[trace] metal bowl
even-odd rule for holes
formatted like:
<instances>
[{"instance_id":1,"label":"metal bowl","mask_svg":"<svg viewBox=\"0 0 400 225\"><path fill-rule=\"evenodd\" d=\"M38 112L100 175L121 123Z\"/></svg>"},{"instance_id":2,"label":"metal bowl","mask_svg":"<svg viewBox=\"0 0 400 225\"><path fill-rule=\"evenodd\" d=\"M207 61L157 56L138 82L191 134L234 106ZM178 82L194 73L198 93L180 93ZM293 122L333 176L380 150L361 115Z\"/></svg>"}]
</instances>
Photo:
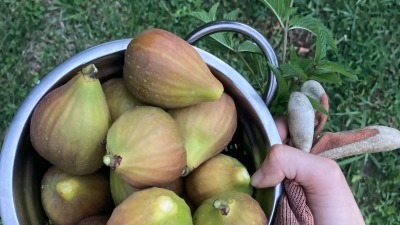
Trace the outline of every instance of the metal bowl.
<instances>
[{"instance_id":1,"label":"metal bowl","mask_svg":"<svg viewBox=\"0 0 400 225\"><path fill-rule=\"evenodd\" d=\"M50 165L47 161L40 157L33 148L29 139L29 128L31 115L38 102L50 91L66 82L84 66L93 62L99 70L99 77L102 82L113 77L121 77L125 50L131 39L123 39L102 44L79 53L58 66L44 77L40 82L28 95L17 112L10 126L2 147L0 166L1 217L4 225L19 225L46 224L47 218L42 208L40 198L41 180L44 173ZM229 150L232 155L236 156L249 167L250 172L254 172L260 160L264 157L269 146L280 142L280 138L272 117L264 102L250 84L235 70L218 58L205 51L195 47L212 72L223 84L227 93L233 97L237 106L239 118L239 125L230 149L241 149L240 151ZM271 225L281 192L281 185L276 187L263 190L257 190L255 194L264 195L266 202L265 210Z\"/></svg>"}]
</instances>

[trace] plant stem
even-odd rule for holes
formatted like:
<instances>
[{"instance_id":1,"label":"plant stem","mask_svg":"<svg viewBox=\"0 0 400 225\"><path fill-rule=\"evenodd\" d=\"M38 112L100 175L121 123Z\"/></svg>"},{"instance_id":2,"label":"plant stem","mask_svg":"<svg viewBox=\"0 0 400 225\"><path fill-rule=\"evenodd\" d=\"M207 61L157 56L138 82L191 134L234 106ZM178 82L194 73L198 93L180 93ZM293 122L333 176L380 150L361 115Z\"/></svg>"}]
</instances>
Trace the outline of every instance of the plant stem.
<instances>
[{"instance_id":1,"label":"plant stem","mask_svg":"<svg viewBox=\"0 0 400 225\"><path fill-rule=\"evenodd\" d=\"M107 166L114 170L119 166L122 160L122 157L117 155L110 154L106 154L103 158L103 163Z\"/></svg>"},{"instance_id":2,"label":"plant stem","mask_svg":"<svg viewBox=\"0 0 400 225\"><path fill-rule=\"evenodd\" d=\"M226 216L229 214L230 208L228 203L220 199L216 199L213 203L214 208L218 210L219 211L221 215Z\"/></svg>"},{"instance_id":3,"label":"plant stem","mask_svg":"<svg viewBox=\"0 0 400 225\"><path fill-rule=\"evenodd\" d=\"M255 72L253 71L251 67L244 58L240 52L235 51L235 52L240 59L242 60L245 65L249 70L253 76L255 76Z\"/></svg>"},{"instance_id":4,"label":"plant stem","mask_svg":"<svg viewBox=\"0 0 400 225\"><path fill-rule=\"evenodd\" d=\"M288 18L285 23L284 31L283 42L283 46L282 59L282 63L285 63L286 62L287 46L288 31L289 27L288 29L289 18Z\"/></svg>"},{"instance_id":5,"label":"plant stem","mask_svg":"<svg viewBox=\"0 0 400 225\"><path fill-rule=\"evenodd\" d=\"M94 64L90 64L88 65L81 70L84 75L90 77L95 77L95 75L98 71L98 70Z\"/></svg>"},{"instance_id":6,"label":"plant stem","mask_svg":"<svg viewBox=\"0 0 400 225\"><path fill-rule=\"evenodd\" d=\"M289 27L289 20L290 16L289 15L285 22L284 32L283 39L283 46L282 59L282 63L284 63L286 62L287 52L287 43ZM290 5L290 9L293 5L293 0L291 0Z\"/></svg>"}]
</instances>

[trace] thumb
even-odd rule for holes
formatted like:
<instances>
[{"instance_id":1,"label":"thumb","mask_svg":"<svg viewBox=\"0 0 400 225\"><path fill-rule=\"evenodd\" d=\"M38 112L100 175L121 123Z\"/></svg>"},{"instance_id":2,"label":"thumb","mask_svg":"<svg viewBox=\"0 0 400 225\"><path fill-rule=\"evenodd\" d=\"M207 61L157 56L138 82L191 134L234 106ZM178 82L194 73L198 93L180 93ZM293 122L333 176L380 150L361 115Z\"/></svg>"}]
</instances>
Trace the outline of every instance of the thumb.
<instances>
[{"instance_id":1,"label":"thumb","mask_svg":"<svg viewBox=\"0 0 400 225\"><path fill-rule=\"evenodd\" d=\"M320 185L331 183L330 180L331 176L327 176L327 174L341 175L341 171L337 163L330 159L315 155L310 154L295 148L285 145L277 144L272 146L266 158L259 169L254 173L251 179L251 182L254 187L259 188L271 187L275 186L281 182L286 178L295 181L305 188L309 190L317 188L324 188Z\"/></svg>"}]
</instances>

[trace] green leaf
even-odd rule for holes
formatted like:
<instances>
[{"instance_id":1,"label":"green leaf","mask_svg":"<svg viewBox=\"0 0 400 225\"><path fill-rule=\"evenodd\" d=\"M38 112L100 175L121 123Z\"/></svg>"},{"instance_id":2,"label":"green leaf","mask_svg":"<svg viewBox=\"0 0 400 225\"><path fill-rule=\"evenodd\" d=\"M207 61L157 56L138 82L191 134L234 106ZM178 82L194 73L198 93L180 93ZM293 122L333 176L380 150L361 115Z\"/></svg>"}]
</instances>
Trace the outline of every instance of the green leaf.
<instances>
[{"instance_id":1,"label":"green leaf","mask_svg":"<svg viewBox=\"0 0 400 225\"><path fill-rule=\"evenodd\" d=\"M295 16L290 20L289 25L289 26L291 30L296 29L303 29L308 31L315 35L317 38L324 37L326 45L328 45L336 54L337 52L337 48L335 40L331 31L318 19L314 18L310 16L303 17Z\"/></svg>"},{"instance_id":2,"label":"green leaf","mask_svg":"<svg viewBox=\"0 0 400 225\"><path fill-rule=\"evenodd\" d=\"M258 72L259 71L261 78L262 80L263 78L264 86L267 85L267 81L271 70L268 65L268 62L263 54L250 54L252 59L256 62L256 66L253 68L256 68Z\"/></svg>"},{"instance_id":3,"label":"green leaf","mask_svg":"<svg viewBox=\"0 0 400 225\"><path fill-rule=\"evenodd\" d=\"M304 71L298 64L294 63L286 63L280 65L280 68L284 77L297 77L303 80L307 80L308 76L307 75Z\"/></svg>"},{"instance_id":4,"label":"green leaf","mask_svg":"<svg viewBox=\"0 0 400 225\"><path fill-rule=\"evenodd\" d=\"M283 77L292 77L298 74L297 73L294 69L293 71L293 68L289 65L291 64L286 63L279 65L279 68Z\"/></svg>"},{"instance_id":5,"label":"green leaf","mask_svg":"<svg viewBox=\"0 0 400 225\"><path fill-rule=\"evenodd\" d=\"M304 70L296 63L290 63L289 66L295 71L296 71L297 74L299 78L303 80L307 80L308 77Z\"/></svg>"},{"instance_id":6,"label":"green leaf","mask_svg":"<svg viewBox=\"0 0 400 225\"><path fill-rule=\"evenodd\" d=\"M268 8L272 11L278 20L282 28L285 28L284 21L287 20L289 16L293 13L294 13L294 8L291 7L291 1L289 0L261 0L262 2L266 4Z\"/></svg>"},{"instance_id":7,"label":"green leaf","mask_svg":"<svg viewBox=\"0 0 400 225\"><path fill-rule=\"evenodd\" d=\"M230 12L223 15L223 19L228 20L237 20L238 16L241 11L239 8L236 9Z\"/></svg>"},{"instance_id":8,"label":"green leaf","mask_svg":"<svg viewBox=\"0 0 400 225\"><path fill-rule=\"evenodd\" d=\"M313 108L318 111L326 115L329 115L329 112L315 99L307 95L306 95L308 98Z\"/></svg>"},{"instance_id":9,"label":"green leaf","mask_svg":"<svg viewBox=\"0 0 400 225\"><path fill-rule=\"evenodd\" d=\"M197 11L189 12L188 15L195 17L197 19L198 19L203 22L207 23L212 21L212 18L210 18L209 14L203 10L199 11Z\"/></svg>"},{"instance_id":10,"label":"green leaf","mask_svg":"<svg viewBox=\"0 0 400 225\"><path fill-rule=\"evenodd\" d=\"M314 59L315 62L319 62L320 61L324 58L326 57L327 45L326 38L319 27L316 27L317 36L316 49Z\"/></svg>"},{"instance_id":11,"label":"green leaf","mask_svg":"<svg viewBox=\"0 0 400 225\"><path fill-rule=\"evenodd\" d=\"M246 40L240 44L237 48L237 51L240 52L246 52L258 54L262 54L262 52L260 48L253 42L249 40Z\"/></svg>"},{"instance_id":12,"label":"green leaf","mask_svg":"<svg viewBox=\"0 0 400 225\"><path fill-rule=\"evenodd\" d=\"M278 84L277 97L277 98L281 98L285 96L286 95L288 95L289 91L289 86L286 80L283 76L281 71L277 68L268 62L268 64L270 68L274 74L276 78Z\"/></svg>"},{"instance_id":13,"label":"green leaf","mask_svg":"<svg viewBox=\"0 0 400 225\"><path fill-rule=\"evenodd\" d=\"M323 70L327 72L333 72L338 73L347 77L353 80L358 80L358 77L349 69L337 63L328 61L326 61L317 65L316 68L319 69Z\"/></svg>"},{"instance_id":14,"label":"green leaf","mask_svg":"<svg viewBox=\"0 0 400 225\"><path fill-rule=\"evenodd\" d=\"M221 32L217 33L216 33L209 35L213 41L208 40L210 41L210 44L215 46L220 45L232 51L236 51L233 44L233 33ZM217 19L217 11L219 6L219 2L216 2L210 9L208 13L202 10L201 11L191 12L188 14L206 23L214 21ZM238 9L223 15L227 18L236 18L239 12L239 10Z\"/></svg>"},{"instance_id":15,"label":"green leaf","mask_svg":"<svg viewBox=\"0 0 400 225\"><path fill-rule=\"evenodd\" d=\"M290 60L288 61L296 61L298 60L298 56L296 51L293 45L292 44L289 48L289 52Z\"/></svg>"},{"instance_id":16,"label":"green leaf","mask_svg":"<svg viewBox=\"0 0 400 225\"><path fill-rule=\"evenodd\" d=\"M210 8L209 12L203 11L205 10L195 11L190 12L187 14L196 18L205 23L208 23L216 20L216 13L219 6L219 2L217 2Z\"/></svg>"},{"instance_id":17,"label":"green leaf","mask_svg":"<svg viewBox=\"0 0 400 225\"><path fill-rule=\"evenodd\" d=\"M216 14L217 10L219 6L219 2L216 3L210 8L209 12L209 16L211 19L211 21L215 21L217 19Z\"/></svg>"},{"instance_id":18,"label":"green leaf","mask_svg":"<svg viewBox=\"0 0 400 225\"><path fill-rule=\"evenodd\" d=\"M303 70L303 72L304 70L307 74L312 72L309 72L313 69L314 61L312 59L308 58L299 58L296 62ZM291 59L289 62L292 61Z\"/></svg>"},{"instance_id":19,"label":"green leaf","mask_svg":"<svg viewBox=\"0 0 400 225\"><path fill-rule=\"evenodd\" d=\"M226 34L228 33L222 32L220 33L215 33L210 35L210 37L223 46L228 49L232 51L236 51L233 45L233 41L231 37Z\"/></svg>"},{"instance_id":20,"label":"green leaf","mask_svg":"<svg viewBox=\"0 0 400 225\"><path fill-rule=\"evenodd\" d=\"M207 43L206 43L209 48L221 51L227 51L225 50L236 52L236 50L229 41L224 33L214 33L204 38Z\"/></svg>"},{"instance_id":21,"label":"green leaf","mask_svg":"<svg viewBox=\"0 0 400 225\"><path fill-rule=\"evenodd\" d=\"M338 73L317 73L309 75L309 79L313 79L317 81L323 82L327 82L336 84L340 84L341 82L341 80L337 74Z\"/></svg>"}]
</instances>

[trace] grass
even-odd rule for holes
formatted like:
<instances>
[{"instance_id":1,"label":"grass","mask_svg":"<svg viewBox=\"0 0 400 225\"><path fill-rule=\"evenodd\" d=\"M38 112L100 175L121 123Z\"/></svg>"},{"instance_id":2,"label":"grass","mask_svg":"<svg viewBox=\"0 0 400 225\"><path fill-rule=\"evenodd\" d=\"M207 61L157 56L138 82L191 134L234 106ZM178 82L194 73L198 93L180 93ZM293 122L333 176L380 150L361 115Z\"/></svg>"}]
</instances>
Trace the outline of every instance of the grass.
<instances>
[{"instance_id":1,"label":"grass","mask_svg":"<svg viewBox=\"0 0 400 225\"><path fill-rule=\"evenodd\" d=\"M152 0L132 3L128 0L85 2L70 0L36 0L20 2L7 0L0 4L1 12L9 12L0 14L0 45L1 57L0 78L0 144L14 114L25 97L38 81L54 67L75 54L87 48L107 41L134 36L138 32L151 26L169 30L183 37L202 23L185 14L191 11L202 9L208 10L215 1L189 0L176 0L168 1ZM335 131L354 129L374 124L379 124L399 128L400 94L399 90L400 52L398 41L400 34L397 24L400 19L400 2L394 0L380 1L370 1L321 0L304 2L298 6L302 13L309 14L322 19L325 25L331 28L338 42L340 56L338 60L356 70L359 75L359 82L344 82L341 86L325 85L330 98L331 115L326 130ZM367 224L396 224L400 219L400 197L398 192L400 183L400 151L386 153L368 154L339 161L366 220ZM269 13L263 5L250 0L238 1L227 1L223 0L220 7L224 11L230 11L240 7L241 11L239 20L252 26L273 40L273 20L268 19Z\"/></svg>"},{"instance_id":2,"label":"grass","mask_svg":"<svg viewBox=\"0 0 400 225\"><path fill-rule=\"evenodd\" d=\"M341 62L346 63L359 72L359 82L345 83L340 87L333 87L327 92L336 94L330 95L332 102L331 106L337 114L331 117L331 130L337 130L352 129L374 124L379 124L399 128L400 120L398 114L400 110L400 99L399 88L400 80L398 74L400 62L400 48L398 44L398 37L400 37L400 31L395 27L396 21L400 19L400 3L396 1L379 1L375 2L369 1L327 1L320 6L315 8L316 12L322 15L339 39L343 37L343 41L340 45ZM398 188L400 184L400 152L398 151L366 155L353 163L341 166L346 174L355 196L360 205L367 224L397 224L400 219L398 214L400 202Z\"/></svg>"}]
</instances>

